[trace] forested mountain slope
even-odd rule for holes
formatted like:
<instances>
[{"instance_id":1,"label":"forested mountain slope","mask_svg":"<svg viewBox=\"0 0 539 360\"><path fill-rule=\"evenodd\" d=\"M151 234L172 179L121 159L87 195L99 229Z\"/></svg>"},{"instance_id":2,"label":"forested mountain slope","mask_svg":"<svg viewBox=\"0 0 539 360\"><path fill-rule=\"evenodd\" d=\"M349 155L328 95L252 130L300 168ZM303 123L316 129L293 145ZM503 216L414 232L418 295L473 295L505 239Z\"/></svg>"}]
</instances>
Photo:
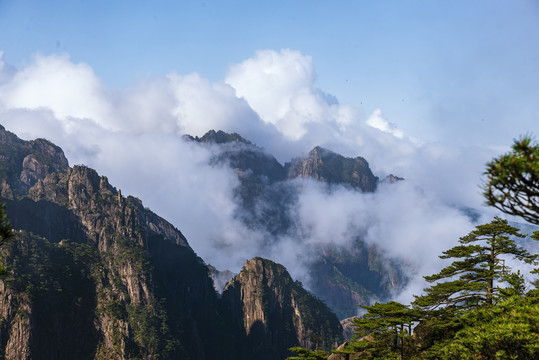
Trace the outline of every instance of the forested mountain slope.
<instances>
[{"instance_id":1,"label":"forested mountain slope","mask_svg":"<svg viewBox=\"0 0 539 360\"><path fill-rule=\"evenodd\" d=\"M251 351L244 340L245 328L214 290L208 267L194 252L181 232L165 220L143 206L141 200L131 196L125 197L102 176L86 166L70 167L61 149L46 140L23 141L2 127L0 131L0 176L2 183L1 196L17 236L1 250L2 261L11 273L0 281L0 357L7 359L135 359L248 359L243 356ZM332 331L340 336L340 324Z\"/></svg>"}]
</instances>

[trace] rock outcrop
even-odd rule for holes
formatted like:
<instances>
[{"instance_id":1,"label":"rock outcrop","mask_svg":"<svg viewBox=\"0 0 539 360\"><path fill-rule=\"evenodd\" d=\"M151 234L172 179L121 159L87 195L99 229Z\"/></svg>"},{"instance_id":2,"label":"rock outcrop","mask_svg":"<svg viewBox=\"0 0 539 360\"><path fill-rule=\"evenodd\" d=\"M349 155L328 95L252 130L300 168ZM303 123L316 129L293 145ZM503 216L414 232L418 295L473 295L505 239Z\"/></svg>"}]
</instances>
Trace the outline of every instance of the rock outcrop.
<instances>
[{"instance_id":1,"label":"rock outcrop","mask_svg":"<svg viewBox=\"0 0 539 360\"><path fill-rule=\"evenodd\" d=\"M211 146L216 154L210 162L228 165L232 168L238 177L240 184L235 190L239 204L236 216L250 228L256 229L265 236L265 243L270 244L281 236L293 237L300 220L295 210L302 190L302 178L313 179L329 185L326 191L331 192L334 185L347 187L353 191L366 192L376 191L379 183L384 182L389 185L403 179L389 174L382 182L373 174L366 160L361 157L348 158L321 147L315 147L306 157L293 159L283 166L272 156L259 147L237 134L230 134L220 131L210 131L201 138L187 137L192 141L197 142L204 146ZM317 297L321 298L341 319L357 314L358 305L368 304L373 301L382 301L407 281L400 270L400 264L384 259L374 246L367 246L361 239L363 234L350 232L350 238L347 246L339 247L320 246L308 265L311 279L310 288Z\"/></svg>"},{"instance_id":2,"label":"rock outcrop","mask_svg":"<svg viewBox=\"0 0 539 360\"><path fill-rule=\"evenodd\" d=\"M348 158L318 146L311 150L306 158L295 158L289 163L285 164L288 178L305 177L309 177L331 184L344 184L365 192L372 192L376 190L378 179L372 172L369 167L368 163L363 157Z\"/></svg>"},{"instance_id":3,"label":"rock outcrop","mask_svg":"<svg viewBox=\"0 0 539 360\"><path fill-rule=\"evenodd\" d=\"M330 349L342 341L342 328L337 318L324 303L306 291L298 282L294 282L284 267L269 260L259 258L255 258L250 261L246 261L240 273L228 283L223 295L223 301L231 309L245 331L245 338L248 345L246 357L253 359L284 359L292 354L287 350L295 344L312 349L316 347Z\"/></svg>"},{"instance_id":4,"label":"rock outcrop","mask_svg":"<svg viewBox=\"0 0 539 360\"><path fill-rule=\"evenodd\" d=\"M0 175L3 199L12 225L17 231L16 238L1 250L2 263L7 264L11 276L0 280L0 357L42 359L129 359L181 358L202 359L213 358L225 351L230 358L237 358L235 350L227 345L233 342L236 333L223 320L227 315L223 314L206 266L195 254L180 231L163 219L144 207L140 200L132 196L125 197L102 176L86 166L69 167L61 149L45 140L24 141L2 128L0 132Z\"/></svg>"},{"instance_id":5,"label":"rock outcrop","mask_svg":"<svg viewBox=\"0 0 539 360\"><path fill-rule=\"evenodd\" d=\"M248 360L257 349L248 342L241 312L232 312L234 304L243 304L242 300L234 298L232 289L222 301L213 286L209 268L194 252L181 232L165 220L143 206L142 201L132 196L125 197L102 176L87 166L69 167L61 149L46 140L24 141L0 127L0 175L2 200L16 234L15 238L0 249L0 262L7 265L10 275L0 279L0 359L186 359L201 360L219 358L223 359ZM318 302L316 307L321 313L314 313L301 302L310 297L298 284L290 289L283 288L280 299L293 299L298 305L282 304L283 314L293 310L296 316L287 322L294 330L273 331L276 317L271 316L266 335L285 340L262 339L255 337L253 341L272 344L275 354L285 354L284 346L313 345L305 339L314 327L314 316L337 321L335 316ZM282 267L272 272L272 284L292 281ZM322 340L328 343L341 338L331 330Z\"/></svg>"}]
</instances>

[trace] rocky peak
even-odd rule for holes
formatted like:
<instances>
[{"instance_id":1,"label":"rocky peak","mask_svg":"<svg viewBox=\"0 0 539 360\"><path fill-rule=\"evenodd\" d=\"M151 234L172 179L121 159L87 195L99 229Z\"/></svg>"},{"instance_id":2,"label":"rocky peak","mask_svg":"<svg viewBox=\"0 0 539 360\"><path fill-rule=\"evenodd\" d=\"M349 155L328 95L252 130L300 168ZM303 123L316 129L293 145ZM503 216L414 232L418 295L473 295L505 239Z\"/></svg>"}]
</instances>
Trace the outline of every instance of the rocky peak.
<instances>
[{"instance_id":1,"label":"rocky peak","mask_svg":"<svg viewBox=\"0 0 539 360\"><path fill-rule=\"evenodd\" d=\"M20 139L14 134L0 127L0 177L6 181L2 186L2 191L5 195L12 194L6 197L20 196L38 181L43 179L49 174L56 172L64 172L69 169L69 165L62 149L45 139L38 139L30 141L25 141Z\"/></svg>"},{"instance_id":2,"label":"rocky peak","mask_svg":"<svg viewBox=\"0 0 539 360\"><path fill-rule=\"evenodd\" d=\"M217 144L234 143L241 143L245 144L252 145L252 143L236 133L227 133L221 130L216 131L214 130L210 130L204 135L200 139L198 136L194 137L187 135L186 138L193 141L204 143L213 143Z\"/></svg>"},{"instance_id":3,"label":"rocky peak","mask_svg":"<svg viewBox=\"0 0 539 360\"><path fill-rule=\"evenodd\" d=\"M392 174L389 174L380 182L384 183L393 184L397 182L405 180L404 178L396 176Z\"/></svg>"},{"instance_id":4,"label":"rocky peak","mask_svg":"<svg viewBox=\"0 0 539 360\"><path fill-rule=\"evenodd\" d=\"M285 359L289 354L288 349L293 346L329 348L339 343L342 338L342 328L336 316L325 304L305 290L299 282L294 282L285 268L281 265L268 260L257 257L245 263L240 273L228 283L223 295L223 300L242 323L248 342L251 346L250 358L265 359Z\"/></svg>"},{"instance_id":5,"label":"rocky peak","mask_svg":"<svg viewBox=\"0 0 539 360\"><path fill-rule=\"evenodd\" d=\"M376 190L378 179L372 172L367 161L363 157L348 158L324 148L318 146L309 152L308 156L304 158L295 158L290 163L284 164L287 171L288 178L309 177L332 184L343 184L348 185L366 192L372 192Z\"/></svg>"},{"instance_id":6,"label":"rocky peak","mask_svg":"<svg viewBox=\"0 0 539 360\"><path fill-rule=\"evenodd\" d=\"M196 255L178 229L143 206L140 200L131 196L125 197L96 171L85 166L69 167L61 149L45 140L24 141L2 128L0 132L0 171L1 191L11 225L17 230L16 239L0 249L0 255L10 267L15 281L0 279L0 358L148 359L163 358L190 358L199 360L216 357L235 334L226 333L218 320L217 298L205 265ZM231 350L229 358L236 358Z\"/></svg>"}]
</instances>

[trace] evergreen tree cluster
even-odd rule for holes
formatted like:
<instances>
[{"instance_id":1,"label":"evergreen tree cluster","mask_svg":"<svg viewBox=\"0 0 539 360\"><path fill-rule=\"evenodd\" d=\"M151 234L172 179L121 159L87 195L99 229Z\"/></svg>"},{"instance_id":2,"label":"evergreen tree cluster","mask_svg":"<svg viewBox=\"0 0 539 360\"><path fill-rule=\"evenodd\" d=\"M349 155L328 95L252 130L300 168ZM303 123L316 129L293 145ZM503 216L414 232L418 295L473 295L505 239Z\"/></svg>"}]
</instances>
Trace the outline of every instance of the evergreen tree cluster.
<instances>
[{"instance_id":1,"label":"evergreen tree cluster","mask_svg":"<svg viewBox=\"0 0 539 360\"><path fill-rule=\"evenodd\" d=\"M539 359L539 281L534 281L534 288L527 290L523 275L518 271L514 272L505 262L509 258L536 265L539 254L532 254L516 244L514 239L525 237L517 228L509 225L507 220L495 217L490 223L479 225L467 235L460 238L459 245L443 252L440 258L452 260L451 264L445 267L440 272L424 277L431 285L408 306L392 301L362 307L367 311L365 315L354 320L355 338L342 349L332 353L342 355L341 359ZM485 174L488 178L488 183L484 185L484 194L488 204L510 215L517 215L534 224L539 226L539 145L526 137L514 142L513 151L489 162ZM288 359L323 359L314 352L299 348L292 348L299 356ZM539 240L539 230L529 236L535 240ZM531 272L538 274L539 268Z\"/></svg>"}]
</instances>

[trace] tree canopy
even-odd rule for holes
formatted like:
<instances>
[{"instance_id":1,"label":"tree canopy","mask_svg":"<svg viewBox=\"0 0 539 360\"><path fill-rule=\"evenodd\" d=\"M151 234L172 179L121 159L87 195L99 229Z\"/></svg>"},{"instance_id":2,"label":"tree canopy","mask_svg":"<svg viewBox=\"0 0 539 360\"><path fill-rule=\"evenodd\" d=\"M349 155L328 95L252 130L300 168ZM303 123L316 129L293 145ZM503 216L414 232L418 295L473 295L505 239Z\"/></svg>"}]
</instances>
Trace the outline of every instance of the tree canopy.
<instances>
[{"instance_id":1,"label":"tree canopy","mask_svg":"<svg viewBox=\"0 0 539 360\"><path fill-rule=\"evenodd\" d=\"M287 360L326 360L328 357L328 353L322 350L311 350L299 347L293 347L289 349L289 350L296 353L299 356L288 357Z\"/></svg>"},{"instance_id":2,"label":"tree canopy","mask_svg":"<svg viewBox=\"0 0 539 360\"><path fill-rule=\"evenodd\" d=\"M485 173L488 177L488 181L483 187L485 196L487 200L487 204L495 207L508 214L519 216L534 224L539 225L539 145L529 137L524 137L519 140L515 140L511 152L504 154L488 163Z\"/></svg>"},{"instance_id":3,"label":"tree canopy","mask_svg":"<svg viewBox=\"0 0 539 360\"><path fill-rule=\"evenodd\" d=\"M351 348L356 352L361 352L359 358L378 359L393 359L399 356L402 358L409 351L412 344L411 336L413 323L419 319L416 313L407 306L394 301L384 303L376 303L370 306L362 306L368 312L360 318L354 319L353 323L356 335L355 338L359 340L351 344Z\"/></svg>"},{"instance_id":4,"label":"tree canopy","mask_svg":"<svg viewBox=\"0 0 539 360\"><path fill-rule=\"evenodd\" d=\"M539 281L534 282L536 289L527 292L523 275L518 271L513 273L505 261L510 257L529 263L535 263L539 254L531 254L516 244L514 238L525 237L517 228L509 225L507 220L495 217L490 223L476 226L474 230L459 239L459 245L443 252L440 258L454 261L436 274L424 277L427 281L435 284L423 290L425 294L415 297L412 308L392 301L384 304L377 303L371 306L363 306L367 313L353 322L356 334L355 339L341 350L332 352L348 357L374 359L482 359L539 359ZM519 216L531 223L539 225L539 145L526 136L514 143L511 152L494 159L487 166L488 183L484 185L484 194L489 204L508 214ZM535 231L529 238L539 241L539 231ZM539 274L539 267L531 273Z\"/></svg>"},{"instance_id":5,"label":"tree canopy","mask_svg":"<svg viewBox=\"0 0 539 360\"><path fill-rule=\"evenodd\" d=\"M536 256L516 245L512 237L524 237L517 228L508 225L507 220L497 217L488 224L479 225L467 235L460 238L459 245L443 252L442 259L457 259L450 265L442 269L439 273L424 277L428 282L438 282L425 290L427 294L416 297L414 304L423 309L451 308L456 309L469 309L486 303L493 304L495 296L499 293L499 283L507 279L510 273L510 269L505 263L504 255L511 255L517 259L529 262L533 261ZM445 282L439 281L447 278Z\"/></svg>"},{"instance_id":6,"label":"tree canopy","mask_svg":"<svg viewBox=\"0 0 539 360\"><path fill-rule=\"evenodd\" d=\"M539 359L539 297L512 297L501 302L496 306L484 306L464 313L461 320L463 325L461 330L456 333L452 340L444 344L439 350L439 357L443 359L472 359L476 358L495 359Z\"/></svg>"}]
</instances>

